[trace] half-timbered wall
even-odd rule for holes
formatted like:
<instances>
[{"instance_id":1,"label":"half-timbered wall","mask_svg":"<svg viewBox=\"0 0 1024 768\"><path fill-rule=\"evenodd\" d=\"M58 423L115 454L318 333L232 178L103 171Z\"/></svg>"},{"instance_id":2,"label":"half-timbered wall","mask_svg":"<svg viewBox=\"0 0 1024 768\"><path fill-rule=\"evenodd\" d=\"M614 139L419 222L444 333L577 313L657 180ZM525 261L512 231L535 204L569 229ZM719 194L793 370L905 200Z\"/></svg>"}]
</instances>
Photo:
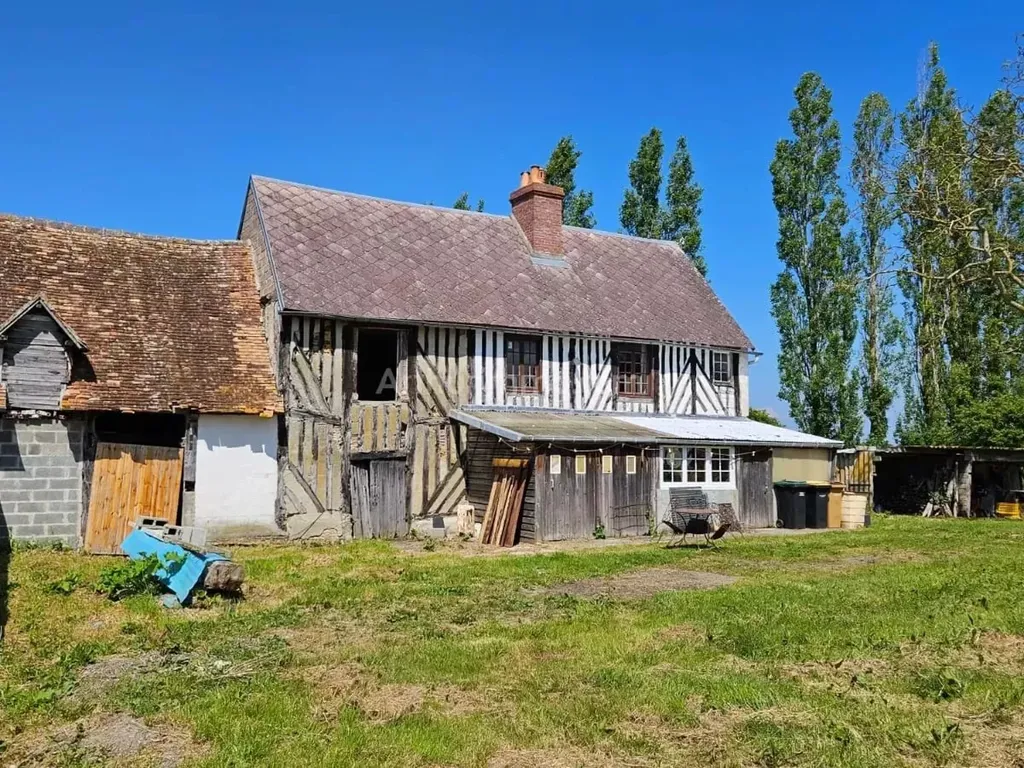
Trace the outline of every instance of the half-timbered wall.
<instances>
[{"instance_id":1,"label":"half-timbered wall","mask_svg":"<svg viewBox=\"0 0 1024 768\"><path fill-rule=\"evenodd\" d=\"M729 416L746 415L746 356L729 350L732 379L728 384L713 384L711 364L713 350L709 348L665 343L656 345L654 362L657 373L657 390L650 399L616 397L613 342L608 339L546 334L539 336L541 347L541 391L535 394L505 393L505 331L476 329L471 332L473 341L472 360L473 385L471 403L476 405L514 407L533 407L572 410L666 413L674 415L714 415Z\"/></svg>"}]
</instances>

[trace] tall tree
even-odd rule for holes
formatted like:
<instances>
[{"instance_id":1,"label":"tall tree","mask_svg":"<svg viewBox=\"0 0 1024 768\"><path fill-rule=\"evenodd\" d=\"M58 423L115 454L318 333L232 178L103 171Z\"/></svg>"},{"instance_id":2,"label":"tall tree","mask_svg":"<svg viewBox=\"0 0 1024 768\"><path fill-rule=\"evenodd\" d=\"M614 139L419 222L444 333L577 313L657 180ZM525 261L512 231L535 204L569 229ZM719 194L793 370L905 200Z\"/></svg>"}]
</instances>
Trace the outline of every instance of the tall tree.
<instances>
[{"instance_id":1,"label":"tall tree","mask_svg":"<svg viewBox=\"0 0 1024 768\"><path fill-rule=\"evenodd\" d=\"M704 191L695 183L692 163L684 136L679 138L669 165L669 176L664 203L661 197L664 146L660 129L652 128L641 140L637 155L629 167L630 188L626 190L620 210L620 223L626 233L635 236L676 241L689 256L700 273L706 277L707 265L701 253L700 202Z\"/></svg>"},{"instance_id":2,"label":"tall tree","mask_svg":"<svg viewBox=\"0 0 1024 768\"><path fill-rule=\"evenodd\" d=\"M885 445L888 437L888 411L893 401L896 382L895 361L900 328L893 312L893 298L887 271L887 234L895 221L895 212L886 180L886 169L894 140L894 118L888 102L882 94L872 92L862 102L854 127L855 153L851 165L854 185L857 191L860 225L859 241L862 258L861 309L863 333L862 355L864 363L861 386L864 411L869 423L868 442L873 445Z\"/></svg>"},{"instance_id":3,"label":"tall tree","mask_svg":"<svg viewBox=\"0 0 1024 768\"><path fill-rule=\"evenodd\" d=\"M453 208L459 210L473 210L470 205L468 192L463 192L452 205ZM478 199L475 210L481 213L484 209L484 203L483 199Z\"/></svg>"},{"instance_id":4,"label":"tall tree","mask_svg":"<svg viewBox=\"0 0 1024 768\"><path fill-rule=\"evenodd\" d=\"M958 402L969 402L977 393L980 376L979 307L972 289L957 290L947 276L964 271L971 258L966 237L935 220L933 213L936 206L962 210L967 206L966 166L963 160L967 153L967 133L956 97L939 62L938 48L932 44L924 73L922 94L910 102L899 118L904 150L896 170L896 199L900 210L905 262L899 281L906 300L905 315L909 321L908 358L911 363L911 375L905 397L905 412L901 427L901 440L919 442L949 442L955 438L949 431Z\"/></svg>"},{"instance_id":5,"label":"tall tree","mask_svg":"<svg viewBox=\"0 0 1024 768\"><path fill-rule=\"evenodd\" d=\"M629 163L629 177L631 188L626 191L620 210L620 222L626 234L659 240L662 236L663 217L660 199L662 181L662 164L664 149L661 131L653 127L641 140L636 158Z\"/></svg>"},{"instance_id":6,"label":"tall tree","mask_svg":"<svg viewBox=\"0 0 1024 768\"><path fill-rule=\"evenodd\" d=\"M591 210L593 203L593 193L588 190L576 191L575 172L581 153L576 147L571 134L560 138L549 158L546 168L547 182L563 188L565 195L563 203L563 225L592 229L596 224L596 220Z\"/></svg>"},{"instance_id":7,"label":"tall tree","mask_svg":"<svg viewBox=\"0 0 1024 768\"><path fill-rule=\"evenodd\" d=\"M816 73L807 73L801 77L795 90L796 105L789 116L794 138L779 140L770 168L773 180L773 197L779 220L778 256L784 268L771 288L772 313L779 330L781 347L779 357L780 397L789 404L791 414L801 429L854 444L860 432L856 381L849 370L856 329L856 294L853 281L848 277L858 266L856 242L842 233L849 217L837 171L840 158L840 130L832 112L831 93Z\"/></svg>"},{"instance_id":8,"label":"tall tree","mask_svg":"<svg viewBox=\"0 0 1024 768\"><path fill-rule=\"evenodd\" d=\"M662 238L675 240L691 259L702 276L707 276L707 264L701 252L702 240L702 232L699 218L702 211L700 204L704 190L695 182L693 166L685 137L680 136L669 164L669 174L666 192L666 208L663 219Z\"/></svg>"}]
</instances>

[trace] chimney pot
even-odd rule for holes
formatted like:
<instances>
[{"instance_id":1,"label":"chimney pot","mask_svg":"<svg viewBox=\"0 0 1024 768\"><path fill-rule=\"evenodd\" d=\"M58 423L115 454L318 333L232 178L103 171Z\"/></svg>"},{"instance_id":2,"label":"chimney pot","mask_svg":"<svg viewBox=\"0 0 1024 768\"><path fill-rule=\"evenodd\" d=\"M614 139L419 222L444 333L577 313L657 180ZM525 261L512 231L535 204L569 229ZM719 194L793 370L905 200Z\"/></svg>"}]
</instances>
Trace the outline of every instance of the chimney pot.
<instances>
[{"instance_id":1,"label":"chimney pot","mask_svg":"<svg viewBox=\"0 0 1024 768\"><path fill-rule=\"evenodd\" d=\"M555 256L564 256L564 249L562 225L562 211L564 191L561 187L547 184L545 171L540 165L533 165L521 174L519 187L510 196L513 216L519 224L527 238L534 252Z\"/></svg>"}]
</instances>

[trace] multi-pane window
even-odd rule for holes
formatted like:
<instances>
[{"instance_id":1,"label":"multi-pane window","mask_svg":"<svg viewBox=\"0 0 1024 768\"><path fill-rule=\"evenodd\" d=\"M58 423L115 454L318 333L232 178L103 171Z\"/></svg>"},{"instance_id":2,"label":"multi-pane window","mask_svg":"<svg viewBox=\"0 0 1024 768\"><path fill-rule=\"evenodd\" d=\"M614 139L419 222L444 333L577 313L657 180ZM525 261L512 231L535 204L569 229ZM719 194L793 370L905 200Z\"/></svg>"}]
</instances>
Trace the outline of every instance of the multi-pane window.
<instances>
[{"instance_id":1,"label":"multi-pane window","mask_svg":"<svg viewBox=\"0 0 1024 768\"><path fill-rule=\"evenodd\" d=\"M710 448L711 478L711 483L729 483L731 479L730 462L731 457L729 448Z\"/></svg>"},{"instance_id":2,"label":"multi-pane window","mask_svg":"<svg viewBox=\"0 0 1024 768\"><path fill-rule=\"evenodd\" d=\"M712 351L712 381L717 384L728 384L732 382L731 361L731 355L727 352Z\"/></svg>"},{"instance_id":3,"label":"multi-pane window","mask_svg":"<svg viewBox=\"0 0 1024 768\"><path fill-rule=\"evenodd\" d=\"M650 366L650 359L647 347L640 345L618 345L616 349L617 371L617 391L620 396L635 397L650 397L652 393L652 384Z\"/></svg>"},{"instance_id":4,"label":"multi-pane window","mask_svg":"<svg viewBox=\"0 0 1024 768\"><path fill-rule=\"evenodd\" d=\"M681 484L683 481L683 449L674 447L666 447L662 449L662 480L664 484Z\"/></svg>"},{"instance_id":5,"label":"multi-pane window","mask_svg":"<svg viewBox=\"0 0 1024 768\"><path fill-rule=\"evenodd\" d=\"M519 336L506 336L505 345L505 359L506 391L533 393L541 391L540 342L537 337Z\"/></svg>"},{"instance_id":6,"label":"multi-pane window","mask_svg":"<svg viewBox=\"0 0 1024 768\"><path fill-rule=\"evenodd\" d=\"M686 479L688 483L705 483L707 479L706 454L706 449L702 447L692 447L686 449Z\"/></svg>"},{"instance_id":7,"label":"multi-pane window","mask_svg":"<svg viewBox=\"0 0 1024 768\"><path fill-rule=\"evenodd\" d=\"M702 446L674 447L666 446L661 449L662 473L662 486L681 485L690 485L710 487L732 487L732 475L731 471L732 449L728 447L706 447Z\"/></svg>"}]
</instances>

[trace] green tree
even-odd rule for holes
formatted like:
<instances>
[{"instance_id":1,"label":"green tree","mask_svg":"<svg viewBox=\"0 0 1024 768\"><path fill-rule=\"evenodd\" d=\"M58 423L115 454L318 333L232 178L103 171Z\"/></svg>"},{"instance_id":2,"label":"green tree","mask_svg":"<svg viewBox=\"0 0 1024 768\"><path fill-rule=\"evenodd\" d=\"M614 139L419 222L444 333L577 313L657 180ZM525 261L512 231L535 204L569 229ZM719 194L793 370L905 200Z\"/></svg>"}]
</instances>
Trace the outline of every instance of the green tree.
<instances>
[{"instance_id":1,"label":"green tree","mask_svg":"<svg viewBox=\"0 0 1024 768\"><path fill-rule=\"evenodd\" d=\"M783 427L783 423L767 410L758 408L751 407L749 410L748 416L751 420L777 427Z\"/></svg>"},{"instance_id":2,"label":"green tree","mask_svg":"<svg viewBox=\"0 0 1024 768\"><path fill-rule=\"evenodd\" d=\"M469 203L469 196L468 192L463 192L452 205L453 208L459 210L473 210ZM484 203L483 199L478 199L475 210L481 213L484 209Z\"/></svg>"},{"instance_id":3,"label":"green tree","mask_svg":"<svg viewBox=\"0 0 1024 768\"><path fill-rule=\"evenodd\" d=\"M565 193L563 204L563 224L590 229L596 225L596 220L591 210L593 203L593 193L588 190L576 190L575 171L582 153L576 147L571 134L560 138L549 158L546 168L547 183L561 187Z\"/></svg>"},{"instance_id":4,"label":"green tree","mask_svg":"<svg viewBox=\"0 0 1024 768\"><path fill-rule=\"evenodd\" d=\"M849 277L859 265L855 239L842 235L849 216L837 172L840 156L840 130L832 112L831 93L816 73L803 74L795 90L796 105L789 116L794 138L779 140L770 168L773 180L773 197L779 220L778 256L784 268L771 288L772 313L779 330L781 347L779 357L780 397L789 404L791 414L801 429L854 444L860 433L856 380L848 371L857 329L855 284Z\"/></svg>"},{"instance_id":5,"label":"green tree","mask_svg":"<svg viewBox=\"0 0 1024 768\"><path fill-rule=\"evenodd\" d=\"M894 119L888 101L880 93L871 93L862 102L854 127L855 153L851 165L854 185L857 191L860 224L859 243L862 256L861 310L863 334L862 355L864 364L861 387L864 411L870 425L868 441L871 445L885 445L888 437L888 411L894 399L896 380L896 360L900 329L893 312L893 297L887 270L887 235L895 220L895 212L886 180L886 170L894 139Z\"/></svg>"},{"instance_id":6,"label":"green tree","mask_svg":"<svg viewBox=\"0 0 1024 768\"><path fill-rule=\"evenodd\" d=\"M666 192L666 209L663 217L662 238L675 240L690 258L702 276L707 276L707 264L701 252L702 240L702 232L699 218L702 211L700 205L703 193L702 188L695 182L692 162L685 137L680 136L677 141L676 148L670 161L668 182Z\"/></svg>"},{"instance_id":7,"label":"green tree","mask_svg":"<svg viewBox=\"0 0 1024 768\"><path fill-rule=\"evenodd\" d=\"M636 158L630 162L629 171L630 189L626 190L620 210L620 222L625 232L630 235L660 240L662 234L663 215L660 200L660 194L662 182L662 165L664 149L661 131L653 127L641 140Z\"/></svg>"},{"instance_id":8,"label":"green tree","mask_svg":"<svg viewBox=\"0 0 1024 768\"><path fill-rule=\"evenodd\" d=\"M954 93L939 63L938 47L931 45L925 76L926 84L921 95L909 103L899 119L904 151L896 170L896 198L900 211L905 261L900 274L900 286L906 300L905 314L909 328L907 358L912 365L905 395L905 411L901 426L901 441L913 436L914 442L948 442L955 439L950 430L956 408L978 395L982 366L980 336L983 303L967 284L955 285L948 277L965 269L972 258L966 237L934 219L935 206L964 210L969 200L965 162L968 149L967 131Z\"/></svg>"},{"instance_id":9,"label":"green tree","mask_svg":"<svg viewBox=\"0 0 1024 768\"><path fill-rule=\"evenodd\" d=\"M660 129L652 128L641 140L637 155L629 167L630 188L626 190L620 210L620 223L626 234L653 239L673 240L679 243L702 275L706 276L707 266L701 252L700 204L703 189L694 181L694 172L685 139L681 136L669 164L669 179L663 204L661 197L664 146Z\"/></svg>"}]
</instances>

